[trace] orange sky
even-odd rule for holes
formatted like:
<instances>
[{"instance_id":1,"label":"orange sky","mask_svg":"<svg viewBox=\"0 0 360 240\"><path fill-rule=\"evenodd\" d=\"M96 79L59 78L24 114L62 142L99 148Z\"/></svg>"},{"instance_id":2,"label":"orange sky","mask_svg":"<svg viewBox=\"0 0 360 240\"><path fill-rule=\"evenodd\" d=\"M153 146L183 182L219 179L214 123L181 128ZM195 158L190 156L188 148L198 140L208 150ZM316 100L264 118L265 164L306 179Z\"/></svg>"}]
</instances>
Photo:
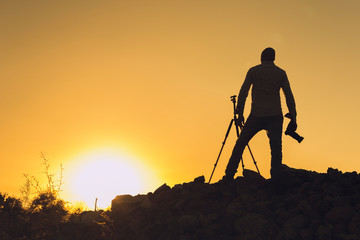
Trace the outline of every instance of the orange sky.
<instances>
[{"instance_id":1,"label":"orange sky","mask_svg":"<svg viewBox=\"0 0 360 240\"><path fill-rule=\"evenodd\" d=\"M283 162L293 167L325 172L329 166L345 171L360 171L358 139L360 134L357 124L360 120L358 111L360 86L359 79L360 31L358 30L360 5L359 1L220 1L208 0L186 1L94 1L41 1L0 1L0 142L1 146L0 191L16 195L24 182L23 173L38 175L42 172L40 152L45 152L55 170L62 162L65 173L77 164L76 156L103 149L112 149L132 157L157 178L145 191L153 191L164 181L170 185L190 181L201 175L209 178L232 114L231 95L237 94L248 69L259 63L261 50L271 45L277 52L276 64L287 71L297 105L299 132L306 139L300 144L285 135L283 142ZM251 141L250 145L263 175L269 178L270 152L266 136L263 131ZM212 181L221 178L235 139L235 132L231 133ZM252 162L246 150L244 157L246 167L253 169ZM248 100L245 111L248 115L250 105Z\"/></svg>"}]
</instances>

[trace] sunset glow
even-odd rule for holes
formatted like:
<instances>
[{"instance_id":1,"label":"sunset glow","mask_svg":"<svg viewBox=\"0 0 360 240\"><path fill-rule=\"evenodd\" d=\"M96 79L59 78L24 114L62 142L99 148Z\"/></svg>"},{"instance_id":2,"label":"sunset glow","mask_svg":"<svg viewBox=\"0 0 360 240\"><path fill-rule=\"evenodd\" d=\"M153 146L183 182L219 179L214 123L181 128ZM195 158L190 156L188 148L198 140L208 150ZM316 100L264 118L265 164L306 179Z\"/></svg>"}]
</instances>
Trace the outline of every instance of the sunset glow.
<instances>
[{"instance_id":1,"label":"sunset glow","mask_svg":"<svg viewBox=\"0 0 360 240\"><path fill-rule=\"evenodd\" d=\"M73 201L85 202L88 208L93 209L95 206L95 201L97 198L97 208L104 208L110 206L111 201L115 196L125 194L135 195L153 190L151 187L155 188L159 181L149 168L147 168L139 162L128 156L112 151L91 151L72 160L70 164L66 167L69 171L65 176L65 184L69 198Z\"/></svg>"},{"instance_id":2,"label":"sunset glow","mask_svg":"<svg viewBox=\"0 0 360 240\"><path fill-rule=\"evenodd\" d=\"M261 50L272 46L276 51L275 64L286 71L296 101L298 132L306 139L300 144L283 134L283 163L295 168L324 172L330 167L346 171L360 171L359 125L360 85L359 77L360 33L360 0L338 1L291 1L283 0L267 1L199 0L195 1L171 0L138 0L104 1L92 0L56 1L2 0L0 4L0 162L0 191L19 196L24 180L23 174L42 175L41 152L45 153L52 167L64 165L64 183L62 195L66 201L85 201L93 209L96 197L102 206L107 205L112 197L120 194L153 191L163 182L171 186L190 181L203 174L208 181L233 113L230 96L238 94L248 69L260 63ZM261 132L249 142L262 176L270 178L270 149L266 132ZM237 135L232 128L211 182L219 181L223 176ZM249 154L246 149L243 157L246 168L255 169ZM252 100L249 93L244 112L245 119L249 114ZM286 102L282 99L283 114L287 112Z\"/></svg>"}]
</instances>

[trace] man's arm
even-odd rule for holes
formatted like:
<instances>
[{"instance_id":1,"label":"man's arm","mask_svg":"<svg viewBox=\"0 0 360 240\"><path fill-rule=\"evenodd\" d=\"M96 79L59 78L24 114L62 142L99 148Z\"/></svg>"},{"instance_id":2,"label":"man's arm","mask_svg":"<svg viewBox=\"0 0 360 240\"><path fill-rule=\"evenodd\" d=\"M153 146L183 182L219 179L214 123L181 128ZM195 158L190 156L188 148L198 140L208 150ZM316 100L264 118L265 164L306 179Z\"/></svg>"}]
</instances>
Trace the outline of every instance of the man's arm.
<instances>
[{"instance_id":1,"label":"man's arm","mask_svg":"<svg viewBox=\"0 0 360 240\"><path fill-rule=\"evenodd\" d=\"M286 73L284 73L284 77L282 85L282 87L285 97L287 106L292 117L294 121L296 121L296 117L297 115L295 101L293 94L291 90L290 84L288 79Z\"/></svg>"},{"instance_id":2,"label":"man's arm","mask_svg":"<svg viewBox=\"0 0 360 240\"><path fill-rule=\"evenodd\" d=\"M252 83L252 79L250 69L247 74L244 82L240 90L238 97L238 101L236 109L236 113L239 114L240 117L243 117L244 108L246 99L248 95L248 93Z\"/></svg>"}]
</instances>

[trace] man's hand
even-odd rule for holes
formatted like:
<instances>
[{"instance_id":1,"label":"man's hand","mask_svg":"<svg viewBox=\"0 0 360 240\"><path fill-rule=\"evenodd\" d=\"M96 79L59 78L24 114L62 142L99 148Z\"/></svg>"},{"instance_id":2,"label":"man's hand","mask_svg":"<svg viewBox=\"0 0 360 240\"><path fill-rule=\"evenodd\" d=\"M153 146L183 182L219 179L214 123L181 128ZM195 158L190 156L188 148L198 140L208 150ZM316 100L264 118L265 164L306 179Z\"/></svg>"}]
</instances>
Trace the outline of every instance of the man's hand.
<instances>
[{"instance_id":1,"label":"man's hand","mask_svg":"<svg viewBox=\"0 0 360 240\"><path fill-rule=\"evenodd\" d=\"M296 117L295 119L291 119L290 124L289 122L288 128L291 132L295 132L297 130L297 126Z\"/></svg>"},{"instance_id":2,"label":"man's hand","mask_svg":"<svg viewBox=\"0 0 360 240\"><path fill-rule=\"evenodd\" d=\"M296 116L295 118L292 114L288 113L284 115L286 116L285 117L289 118L290 120L290 122L287 128L287 130L292 131L290 132L295 132L297 129L297 123Z\"/></svg>"},{"instance_id":3,"label":"man's hand","mask_svg":"<svg viewBox=\"0 0 360 240\"><path fill-rule=\"evenodd\" d=\"M239 115L237 119L236 120L235 124L241 128L242 129L244 125L244 117Z\"/></svg>"}]
</instances>

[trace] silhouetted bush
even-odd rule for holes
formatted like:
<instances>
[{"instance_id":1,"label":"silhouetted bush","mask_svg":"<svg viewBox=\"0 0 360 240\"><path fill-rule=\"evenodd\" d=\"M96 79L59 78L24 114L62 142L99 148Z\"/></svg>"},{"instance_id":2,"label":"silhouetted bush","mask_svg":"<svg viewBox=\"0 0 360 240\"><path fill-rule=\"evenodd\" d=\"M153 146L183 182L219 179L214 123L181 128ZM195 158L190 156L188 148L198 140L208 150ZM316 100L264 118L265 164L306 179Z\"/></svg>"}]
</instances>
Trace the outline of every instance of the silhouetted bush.
<instances>
[{"instance_id":1,"label":"silhouetted bush","mask_svg":"<svg viewBox=\"0 0 360 240\"><path fill-rule=\"evenodd\" d=\"M44 192L35 197L32 202L28 211L30 223L30 227L33 237L44 239L61 239L61 234L60 227L61 223L65 222L68 216L68 211L66 210L65 203L62 199L59 199L53 192L47 191L49 192Z\"/></svg>"},{"instance_id":2,"label":"silhouetted bush","mask_svg":"<svg viewBox=\"0 0 360 240\"><path fill-rule=\"evenodd\" d=\"M7 194L0 193L0 239L17 239L23 236L27 231L27 219L26 212L22 206L22 204L20 200L16 198L7 196Z\"/></svg>"},{"instance_id":3,"label":"silhouetted bush","mask_svg":"<svg viewBox=\"0 0 360 240\"><path fill-rule=\"evenodd\" d=\"M29 227L28 236L34 239L62 239L60 225L66 221L69 216L69 213L66 207L66 202L60 198L60 194L62 185L62 175L63 167L60 168L60 173L59 180L55 182L54 177L56 175L50 172L50 165L48 160L42 152L41 157L43 160L44 170L43 172L46 177L46 185L45 189L36 177L25 174L26 181L25 185L21 189L22 197L25 207ZM34 192L35 196L31 198L31 193Z\"/></svg>"},{"instance_id":4,"label":"silhouetted bush","mask_svg":"<svg viewBox=\"0 0 360 240\"><path fill-rule=\"evenodd\" d=\"M43 153L42 156L44 168L44 173L47 179L45 188L36 177L25 174L26 182L21 188L22 195L20 199L0 193L0 240L72 240L111 239L112 231L112 222L108 212L100 211L85 211L84 206L78 205L72 205L62 199L60 195L62 184L62 175L63 167L60 168L60 177L55 181L55 174L51 173L49 162Z\"/></svg>"}]
</instances>

